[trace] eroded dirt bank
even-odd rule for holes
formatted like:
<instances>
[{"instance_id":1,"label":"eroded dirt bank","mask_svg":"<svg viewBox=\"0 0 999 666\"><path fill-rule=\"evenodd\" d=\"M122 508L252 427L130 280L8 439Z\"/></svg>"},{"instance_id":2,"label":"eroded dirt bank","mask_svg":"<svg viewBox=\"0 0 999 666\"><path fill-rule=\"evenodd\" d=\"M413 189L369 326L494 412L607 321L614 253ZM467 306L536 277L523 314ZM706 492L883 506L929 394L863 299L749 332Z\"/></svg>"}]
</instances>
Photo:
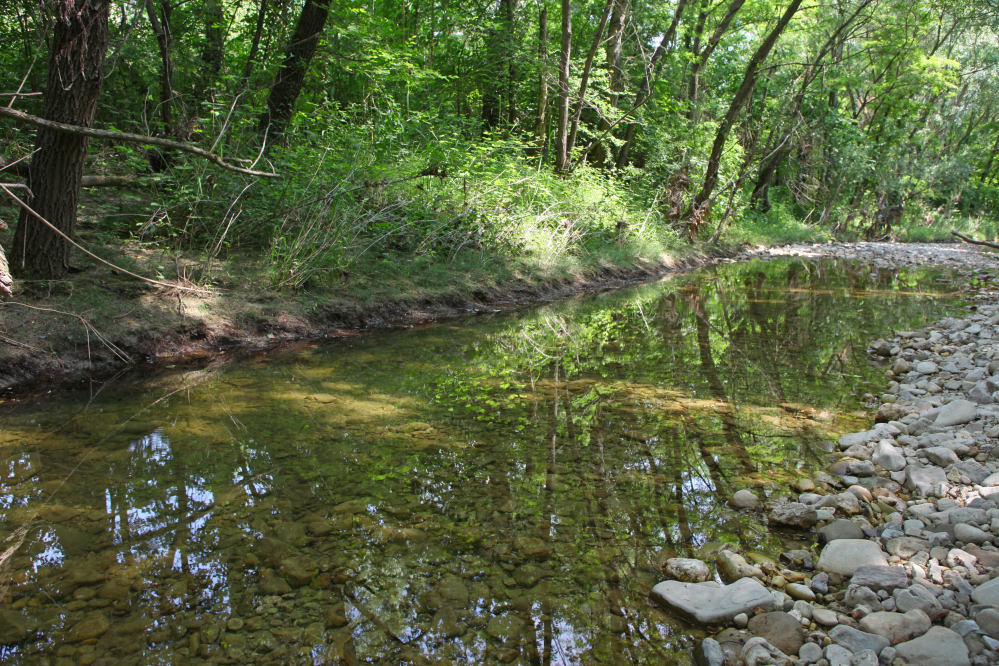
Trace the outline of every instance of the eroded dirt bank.
<instances>
[{"instance_id":1,"label":"eroded dirt bank","mask_svg":"<svg viewBox=\"0 0 999 666\"><path fill-rule=\"evenodd\" d=\"M248 351L300 340L350 336L365 331L417 325L476 313L518 308L553 300L620 287L719 262L790 257L812 258L827 257L869 262L882 269L906 265L938 264L968 270L966 289L976 288L986 297L991 291L985 280L999 264L995 256L970 245L867 243L829 243L747 248L737 254L713 251L626 268L607 266L579 275L545 279L516 278L501 284L465 284L450 291L431 293L416 289L396 297L361 302L347 294L275 293L242 287L211 293L194 294L155 289L112 275L89 275L73 284L2 303L0 318L0 389L11 396L31 385L149 363L178 363L236 351Z\"/></svg>"}]
</instances>

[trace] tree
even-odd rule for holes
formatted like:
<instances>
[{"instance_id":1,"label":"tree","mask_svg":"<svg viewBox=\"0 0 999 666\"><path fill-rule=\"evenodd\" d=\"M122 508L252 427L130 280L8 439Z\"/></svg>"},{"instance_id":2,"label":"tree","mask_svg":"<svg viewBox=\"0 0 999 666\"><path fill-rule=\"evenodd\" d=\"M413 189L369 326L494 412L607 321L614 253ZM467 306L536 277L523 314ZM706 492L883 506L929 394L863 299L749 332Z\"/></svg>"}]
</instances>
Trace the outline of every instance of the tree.
<instances>
[{"instance_id":1,"label":"tree","mask_svg":"<svg viewBox=\"0 0 999 666\"><path fill-rule=\"evenodd\" d=\"M792 0L782 16L750 59L741 83L730 104L727 112L718 129L708 161L703 184L692 205L691 212L697 214L710 199L716 186L722 153L730 131L739 113L750 97L755 86L760 65L766 60L777 41L801 5L803 0Z\"/></svg>"},{"instance_id":2,"label":"tree","mask_svg":"<svg viewBox=\"0 0 999 666\"><path fill-rule=\"evenodd\" d=\"M48 81L43 104L44 119L88 127L92 124L104 74L104 66L108 45L109 0L53 0L43 5L54 17L49 59ZM86 137L39 128L36 136L35 151L31 164L28 184L32 193L31 202L35 211L68 236L74 233L80 189L89 141ZM22 209L18 221L11 254L11 268L16 275L29 278L54 279L63 277L69 269L71 246L62 238Z\"/></svg>"},{"instance_id":3,"label":"tree","mask_svg":"<svg viewBox=\"0 0 999 666\"><path fill-rule=\"evenodd\" d=\"M562 173L567 169L569 157L568 150L568 132L570 105L570 98L569 81L571 60L572 26L571 0L561 0L561 44L559 58L559 76L558 80L559 94L555 149L555 173Z\"/></svg>"},{"instance_id":4,"label":"tree","mask_svg":"<svg viewBox=\"0 0 999 666\"><path fill-rule=\"evenodd\" d=\"M267 101L267 109L261 117L259 125L260 132L267 132L270 140L278 140L284 132L291 119L295 105L303 86L305 78L325 26L329 11L329 0L306 0L285 54L284 59Z\"/></svg>"}]
</instances>

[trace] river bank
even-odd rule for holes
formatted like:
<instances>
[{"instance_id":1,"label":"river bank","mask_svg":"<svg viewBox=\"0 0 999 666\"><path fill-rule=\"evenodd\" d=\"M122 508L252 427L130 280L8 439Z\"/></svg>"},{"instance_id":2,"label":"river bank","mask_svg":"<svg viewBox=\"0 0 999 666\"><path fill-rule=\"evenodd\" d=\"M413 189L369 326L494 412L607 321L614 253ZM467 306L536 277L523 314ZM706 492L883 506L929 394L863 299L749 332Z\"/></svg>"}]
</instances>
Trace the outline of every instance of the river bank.
<instances>
[{"instance_id":1,"label":"river bank","mask_svg":"<svg viewBox=\"0 0 999 666\"><path fill-rule=\"evenodd\" d=\"M102 373L139 364L176 364L245 351L257 350L295 341L350 336L363 331L419 325L470 314L514 308L609 289L613 289L718 262L743 261L791 256L830 257L869 262L887 267L931 263L975 270L996 265L990 255L968 245L865 243L830 243L747 248L741 251L719 249L701 252L688 249L676 255L643 260L605 261L548 271L511 270L485 275L456 273L445 282L387 284L361 289L348 278L339 288L322 291L275 292L264 287L254 274L235 277L216 290L192 292L152 288L95 265L73 281L31 286L0 306L0 387L11 395L31 384ZM136 265L152 268L165 259L152 253L135 253Z\"/></svg>"},{"instance_id":2,"label":"river bank","mask_svg":"<svg viewBox=\"0 0 999 666\"><path fill-rule=\"evenodd\" d=\"M744 488L729 501L735 509L765 514L773 529L818 533L816 546L782 553L778 561L725 549L698 559L670 559L663 566L664 580L650 594L657 605L698 625L723 630L699 643L698 662L714 666L771 664L968 666L999 663L999 446L999 308L991 282L995 264L989 256L961 248L929 248L926 255L910 247L838 245L820 249L822 256L871 260L878 266L906 265L925 260L958 267L969 303L964 310L920 330L889 332L869 345L868 354L885 365L886 384L872 428L844 435L828 444L830 463L826 471L765 496ZM745 252L742 257L809 256L816 250L805 245ZM712 554L718 577L704 563Z\"/></svg>"}]
</instances>

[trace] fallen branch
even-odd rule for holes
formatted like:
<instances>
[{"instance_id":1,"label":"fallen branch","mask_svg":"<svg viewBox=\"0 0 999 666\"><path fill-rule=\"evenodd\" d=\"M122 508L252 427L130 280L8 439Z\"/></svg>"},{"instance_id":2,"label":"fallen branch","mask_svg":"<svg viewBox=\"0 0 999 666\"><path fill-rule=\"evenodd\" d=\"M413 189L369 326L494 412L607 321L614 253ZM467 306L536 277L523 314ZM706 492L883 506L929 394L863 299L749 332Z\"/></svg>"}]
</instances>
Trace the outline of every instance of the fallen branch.
<instances>
[{"instance_id":1,"label":"fallen branch","mask_svg":"<svg viewBox=\"0 0 999 666\"><path fill-rule=\"evenodd\" d=\"M5 118L60 132L94 138L123 141L133 143L158 146L192 154L203 158L224 169L260 178L281 178L280 174L257 171L231 165L218 156L208 151L188 144L161 138L109 130L94 129L49 120L6 107L0 107L0 118Z\"/></svg>"},{"instance_id":2,"label":"fallen branch","mask_svg":"<svg viewBox=\"0 0 999 666\"><path fill-rule=\"evenodd\" d=\"M79 245L63 232L44 218L11 192L8 184L0 183L0 188L32 215L77 249L98 262L137 279L150 283L169 288L198 293L205 290L155 280L136 274L104 260ZM7 291L2 288L2 273L0 273L0 292Z\"/></svg>"},{"instance_id":3,"label":"fallen branch","mask_svg":"<svg viewBox=\"0 0 999 666\"><path fill-rule=\"evenodd\" d=\"M951 234L958 237L965 242L971 244L990 247L992 248L999 249L999 244L987 241L976 240L958 232L955 230L951 230Z\"/></svg>"}]
</instances>

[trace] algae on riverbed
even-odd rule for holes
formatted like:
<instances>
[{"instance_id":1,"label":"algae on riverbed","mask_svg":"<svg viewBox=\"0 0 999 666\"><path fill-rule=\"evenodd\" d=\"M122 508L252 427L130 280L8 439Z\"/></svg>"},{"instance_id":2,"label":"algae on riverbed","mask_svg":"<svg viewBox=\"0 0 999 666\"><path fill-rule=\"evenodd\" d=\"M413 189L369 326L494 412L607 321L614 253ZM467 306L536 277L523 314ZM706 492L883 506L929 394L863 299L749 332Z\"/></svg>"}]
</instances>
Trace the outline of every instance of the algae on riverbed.
<instances>
[{"instance_id":1,"label":"algae on riverbed","mask_svg":"<svg viewBox=\"0 0 999 666\"><path fill-rule=\"evenodd\" d=\"M769 493L811 471L821 460L820 442L852 426L883 371L863 351L871 333L919 324L940 314L938 274L928 270L878 271L848 263L782 261L728 266L622 292L547 306L533 311L261 354L226 365L127 375L106 383L43 395L7 410L0 448L3 487L0 530L5 546L23 541L6 566L0 662L33 664L57 657L80 663L290 663L360 659L389 661L599 663L688 662L694 632L646 603L664 559L712 551L723 541L764 557L810 545L725 506L731 491L751 485Z\"/></svg>"}]
</instances>

